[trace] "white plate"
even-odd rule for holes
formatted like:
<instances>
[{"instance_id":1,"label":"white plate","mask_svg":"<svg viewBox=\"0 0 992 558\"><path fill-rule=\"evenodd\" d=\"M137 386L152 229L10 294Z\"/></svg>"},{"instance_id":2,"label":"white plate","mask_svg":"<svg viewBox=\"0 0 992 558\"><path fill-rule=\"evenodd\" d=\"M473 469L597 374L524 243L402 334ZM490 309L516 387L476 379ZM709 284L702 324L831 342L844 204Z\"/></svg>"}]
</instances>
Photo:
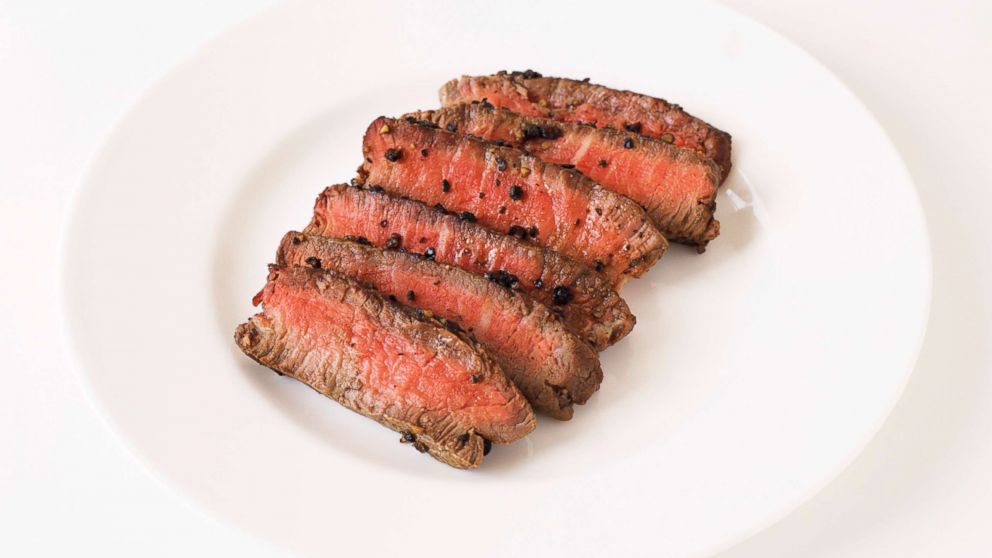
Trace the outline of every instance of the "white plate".
<instances>
[{"instance_id":1,"label":"white plate","mask_svg":"<svg viewBox=\"0 0 992 558\"><path fill-rule=\"evenodd\" d=\"M359 5L290 5L264 14L228 32L148 90L107 140L78 195L65 238L63 274L66 316L81 375L100 409L147 467L203 508L264 537L311 555L684 556L714 552L782 516L833 478L866 443L894 404L912 368L927 317L930 273L928 244L921 212L907 171L876 123L852 94L814 60L775 34L722 7L683 2L610 9L602 3L570 3L567 10L537 3L449 4L431 10L368 2ZM454 75L528 67L668 97L734 134L734 171L718 201L723 233L702 257L676 246L648 276L623 290L639 320L634 334L602 355L606 378L599 393L566 424L545 420L525 442L497 449L478 472L452 470L397 443L398 436L291 381L278 377L241 356L231 340L234 326L254 311L250 304L283 231L304 226L320 187L350 178L360 159L360 135L372 117L436 105L436 87Z\"/></svg>"}]
</instances>

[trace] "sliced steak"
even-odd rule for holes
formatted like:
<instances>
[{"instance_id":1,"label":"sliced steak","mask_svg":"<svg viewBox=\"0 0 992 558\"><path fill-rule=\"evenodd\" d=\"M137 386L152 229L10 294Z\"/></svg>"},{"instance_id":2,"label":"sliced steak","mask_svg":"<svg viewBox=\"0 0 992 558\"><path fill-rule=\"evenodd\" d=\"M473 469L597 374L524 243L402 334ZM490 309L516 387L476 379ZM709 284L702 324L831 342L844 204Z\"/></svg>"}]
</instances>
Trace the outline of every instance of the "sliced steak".
<instances>
[{"instance_id":1,"label":"sliced steak","mask_svg":"<svg viewBox=\"0 0 992 558\"><path fill-rule=\"evenodd\" d=\"M236 329L235 341L248 356L279 373L292 376L343 405L403 434L402 440L448 464L459 468L478 467L491 442L508 443L527 435L535 426L535 417L524 397L502 374L497 363L467 337L447 330L434 321L418 319L414 312L397 306L337 273L312 269L271 266L267 284L254 300L265 308Z\"/></svg>"},{"instance_id":2,"label":"sliced steak","mask_svg":"<svg viewBox=\"0 0 992 558\"><path fill-rule=\"evenodd\" d=\"M640 206L631 200L600 187L577 171L548 164L525 152L467 136L448 132L430 124L380 117L367 130L363 144L365 160L359 176L367 184L381 187L392 193L417 199L431 205L438 204L466 219L493 230L525 238L591 266L599 268L617 285L628 277L641 276L664 252L668 244Z\"/></svg>"},{"instance_id":3,"label":"sliced steak","mask_svg":"<svg viewBox=\"0 0 992 558\"><path fill-rule=\"evenodd\" d=\"M450 106L442 109L412 113L408 117L435 123L443 128L452 127L463 133L474 135L492 141L501 141L534 154L546 162L571 165L602 186L633 199L643 206L655 224L668 240L691 244L701 249L719 233L719 222L714 218L715 198L721 175L719 168L702 154L655 139L608 127L599 128L571 122L561 122L546 118L525 116L487 103L475 101Z\"/></svg>"},{"instance_id":4,"label":"sliced steak","mask_svg":"<svg viewBox=\"0 0 992 558\"><path fill-rule=\"evenodd\" d=\"M392 196L385 193L340 184L326 188L316 199L313 218L305 232L329 237L357 239L377 246L405 250L419 254L430 253L437 262L455 266L486 276L511 288L520 290L551 308L563 321L567 328L599 351L624 337L634 327L635 319L627 305L601 274L556 253L502 234L492 232L469 221L431 208L419 202Z\"/></svg>"},{"instance_id":5,"label":"sliced steak","mask_svg":"<svg viewBox=\"0 0 992 558\"><path fill-rule=\"evenodd\" d=\"M434 315L445 320L448 327L468 332L486 347L507 376L516 384L535 408L561 420L571 419L574 403L583 404L598 389L603 377L596 353L562 324L545 306L523 294L462 269L442 264L414 254L382 249L349 241L291 232L282 239L277 255L277 263L333 270L351 278L402 304L429 311Z\"/></svg>"},{"instance_id":6,"label":"sliced steak","mask_svg":"<svg viewBox=\"0 0 992 558\"><path fill-rule=\"evenodd\" d=\"M720 168L724 179L731 169L731 139L730 135L685 112L681 107L661 99L623 90L617 90L583 81L560 78L544 77L534 71L503 73L487 76L465 76L448 82L440 89L440 101L446 106L468 101L486 99L491 103L525 115L547 117L562 121L581 122L627 130L696 150L713 159Z\"/></svg>"}]
</instances>

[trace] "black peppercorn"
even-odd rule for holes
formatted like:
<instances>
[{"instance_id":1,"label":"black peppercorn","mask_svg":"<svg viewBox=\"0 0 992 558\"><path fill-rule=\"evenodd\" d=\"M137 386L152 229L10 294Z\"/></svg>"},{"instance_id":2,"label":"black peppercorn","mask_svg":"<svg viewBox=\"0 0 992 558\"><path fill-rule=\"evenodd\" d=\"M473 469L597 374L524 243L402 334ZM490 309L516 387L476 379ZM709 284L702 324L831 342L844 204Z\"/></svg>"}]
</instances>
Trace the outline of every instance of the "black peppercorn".
<instances>
[{"instance_id":1,"label":"black peppercorn","mask_svg":"<svg viewBox=\"0 0 992 558\"><path fill-rule=\"evenodd\" d=\"M478 382L480 379L481 378L477 375L471 375L470 378L470 382L473 384L478 383Z\"/></svg>"},{"instance_id":2,"label":"black peppercorn","mask_svg":"<svg viewBox=\"0 0 992 558\"><path fill-rule=\"evenodd\" d=\"M485 456L489 454L492 448L492 443L489 439L485 438L483 438L484 445L483 450L483 455Z\"/></svg>"},{"instance_id":3,"label":"black peppercorn","mask_svg":"<svg viewBox=\"0 0 992 558\"><path fill-rule=\"evenodd\" d=\"M423 150L422 148L420 152L422 156L423 157L427 157L428 153L428 151L425 147Z\"/></svg>"},{"instance_id":4,"label":"black peppercorn","mask_svg":"<svg viewBox=\"0 0 992 558\"><path fill-rule=\"evenodd\" d=\"M414 301L415 299L415 292L411 290L407 292L406 297L408 301Z\"/></svg>"},{"instance_id":5,"label":"black peppercorn","mask_svg":"<svg viewBox=\"0 0 992 558\"><path fill-rule=\"evenodd\" d=\"M424 253L424 257L431 260L434 260L436 255L435 250L433 247L429 247Z\"/></svg>"},{"instance_id":6,"label":"black peppercorn","mask_svg":"<svg viewBox=\"0 0 992 558\"><path fill-rule=\"evenodd\" d=\"M604 268L604 265L602 261L596 260L595 265L595 270L598 272L602 272Z\"/></svg>"},{"instance_id":7,"label":"black peppercorn","mask_svg":"<svg viewBox=\"0 0 992 558\"><path fill-rule=\"evenodd\" d=\"M633 133L640 133L642 128L641 122L635 122L633 123L626 123L624 126L625 129Z\"/></svg>"},{"instance_id":8,"label":"black peppercorn","mask_svg":"<svg viewBox=\"0 0 992 558\"><path fill-rule=\"evenodd\" d=\"M305 259L305 262L310 266L315 269L321 269L322 263L320 259L316 257L310 256Z\"/></svg>"},{"instance_id":9,"label":"black peppercorn","mask_svg":"<svg viewBox=\"0 0 992 558\"><path fill-rule=\"evenodd\" d=\"M538 229L537 227L532 225L532 226L528 228L528 235L532 238L536 238L538 235Z\"/></svg>"},{"instance_id":10,"label":"black peppercorn","mask_svg":"<svg viewBox=\"0 0 992 558\"><path fill-rule=\"evenodd\" d=\"M385 156L386 159L391 162L395 162L400 160L402 156L402 149L397 148L386 149Z\"/></svg>"},{"instance_id":11,"label":"black peppercorn","mask_svg":"<svg viewBox=\"0 0 992 558\"><path fill-rule=\"evenodd\" d=\"M513 200L520 200L523 196L523 188L518 185L513 185L508 189L509 197Z\"/></svg>"},{"instance_id":12,"label":"black peppercorn","mask_svg":"<svg viewBox=\"0 0 992 558\"><path fill-rule=\"evenodd\" d=\"M604 168L608 166L608 162L606 160L602 159L601 158L598 162L598 165L603 168Z\"/></svg>"},{"instance_id":13,"label":"black peppercorn","mask_svg":"<svg viewBox=\"0 0 992 558\"><path fill-rule=\"evenodd\" d=\"M572 300L573 296L569 288L565 286L557 286L553 289L552 300L555 305L563 305L567 304Z\"/></svg>"},{"instance_id":14,"label":"black peppercorn","mask_svg":"<svg viewBox=\"0 0 992 558\"><path fill-rule=\"evenodd\" d=\"M484 277L488 280L509 289L515 289L519 283L519 279L514 275L509 273L501 269L494 272L485 272Z\"/></svg>"},{"instance_id":15,"label":"black peppercorn","mask_svg":"<svg viewBox=\"0 0 992 558\"><path fill-rule=\"evenodd\" d=\"M402 435L401 442L404 443L413 443L416 441L416 437L413 433L409 432L404 432Z\"/></svg>"},{"instance_id":16,"label":"black peppercorn","mask_svg":"<svg viewBox=\"0 0 992 558\"><path fill-rule=\"evenodd\" d=\"M634 143L632 139L627 137L624 141L623 146L626 149L631 149L634 147Z\"/></svg>"},{"instance_id":17,"label":"black peppercorn","mask_svg":"<svg viewBox=\"0 0 992 558\"><path fill-rule=\"evenodd\" d=\"M384 227L388 226L388 220L382 219L379 224L381 226L379 227Z\"/></svg>"},{"instance_id":18,"label":"black peppercorn","mask_svg":"<svg viewBox=\"0 0 992 558\"><path fill-rule=\"evenodd\" d=\"M402 241L402 237L397 233L392 233L386 241L385 246L388 249L395 249L401 246Z\"/></svg>"},{"instance_id":19,"label":"black peppercorn","mask_svg":"<svg viewBox=\"0 0 992 558\"><path fill-rule=\"evenodd\" d=\"M498 170L501 171L505 171L507 167L507 163L505 159L501 157L497 157L496 160L496 165Z\"/></svg>"},{"instance_id":20,"label":"black peppercorn","mask_svg":"<svg viewBox=\"0 0 992 558\"><path fill-rule=\"evenodd\" d=\"M541 280L540 278L535 280L533 284L536 289L539 289L543 288L544 283L542 279Z\"/></svg>"},{"instance_id":21,"label":"black peppercorn","mask_svg":"<svg viewBox=\"0 0 992 558\"><path fill-rule=\"evenodd\" d=\"M446 126L446 130L449 132L456 132L457 130L457 124L453 123L448 123Z\"/></svg>"},{"instance_id":22,"label":"black peppercorn","mask_svg":"<svg viewBox=\"0 0 992 558\"><path fill-rule=\"evenodd\" d=\"M365 236L361 236L345 235L344 240L355 242L359 244L364 245L371 246L372 244Z\"/></svg>"},{"instance_id":23,"label":"black peppercorn","mask_svg":"<svg viewBox=\"0 0 992 558\"><path fill-rule=\"evenodd\" d=\"M464 221L472 222L476 222L476 216L472 213L467 211L459 212L459 218Z\"/></svg>"},{"instance_id":24,"label":"black peppercorn","mask_svg":"<svg viewBox=\"0 0 992 558\"><path fill-rule=\"evenodd\" d=\"M451 187L450 182L446 179L442 179L442 184L441 182L442 190L443 192L447 192L449 191Z\"/></svg>"},{"instance_id":25,"label":"black peppercorn","mask_svg":"<svg viewBox=\"0 0 992 558\"><path fill-rule=\"evenodd\" d=\"M524 139L532 139L537 138L541 136L541 129L538 125L532 124L527 124L523 127L522 131Z\"/></svg>"}]
</instances>

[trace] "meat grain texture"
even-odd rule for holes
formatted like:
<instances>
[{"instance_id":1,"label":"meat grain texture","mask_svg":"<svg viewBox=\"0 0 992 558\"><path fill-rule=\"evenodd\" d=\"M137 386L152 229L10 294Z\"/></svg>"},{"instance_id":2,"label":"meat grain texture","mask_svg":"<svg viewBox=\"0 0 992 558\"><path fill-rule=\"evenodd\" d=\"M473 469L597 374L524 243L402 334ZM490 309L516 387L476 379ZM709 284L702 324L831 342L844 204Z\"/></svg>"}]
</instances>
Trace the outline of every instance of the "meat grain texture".
<instances>
[{"instance_id":1,"label":"meat grain texture","mask_svg":"<svg viewBox=\"0 0 992 558\"><path fill-rule=\"evenodd\" d=\"M419 202L368 189L340 184L325 189L316 199L312 220L303 232L327 237L361 239L377 246L422 254L430 252L435 261L499 280L510 288L521 291L549 307L563 322L567 328L599 351L627 336L636 322L627 305L601 273L534 244L488 230L468 220L437 210ZM564 304L555 293L567 292L569 301Z\"/></svg>"},{"instance_id":2,"label":"meat grain texture","mask_svg":"<svg viewBox=\"0 0 992 558\"><path fill-rule=\"evenodd\" d=\"M403 434L402 439L453 467L468 468L480 466L491 442L510 443L532 432L536 423L533 411L521 393L502 373L496 362L467 336L446 330L442 325L389 302L350 279L331 271L272 266L265 288L254 298L264 309L236 328L235 341L248 356L281 374L293 377L345 406Z\"/></svg>"},{"instance_id":3,"label":"meat grain texture","mask_svg":"<svg viewBox=\"0 0 992 558\"><path fill-rule=\"evenodd\" d=\"M536 409L560 420L572 418L574 403L584 404L598 388L603 377L597 354L579 338L570 333L548 308L525 295L484 277L412 254L378 248L361 243L290 232L284 236L277 253L277 264L305 266L331 270L347 276L402 304L427 311L444 320L448 328L467 332L486 347L508 378L512 380Z\"/></svg>"},{"instance_id":4,"label":"meat grain texture","mask_svg":"<svg viewBox=\"0 0 992 558\"><path fill-rule=\"evenodd\" d=\"M684 111L681 107L661 99L629 91L613 89L585 81L550 77L528 70L524 72L502 72L487 76L465 76L448 82L441 89L439 94L442 105L447 106L469 101L486 99L491 103L524 115L546 117L568 122L581 122L620 129L635 129L638 133L698 151L714 161L720 168L724 180L731 170L731 138L729 134Z\"/></svg>"},{"instance_id":5,"label":"meat grain texture","mask_svg":"<svg viewBox=\"0 0 992 558\"><path fill-rule=\"evenodd\" d=\"M519 150L443 130L438 127L410 120L379 117L368 127L363 142L364 163L360 169L360 178L366 185L380 187L392 193L417 199L429 205L437 205L492 230L517 236L553 250L603 272L616 286L628 278L640 276L660 258L667 248L667 242L641 207L631 200L602 188L577 171L542 162L539 158Z\"/></svg>"},{"instance_id":6,"label":"meat grain texture","mask_svg":"<svg viewBox=\"0 0 992 558\"><path fill-rule=\"evenodd\" d=\"M694 245L702 252L707 243L719 234L719 223L715 218L716 196L721 174L716 164L698 152L624 130L558 121L548 118L521 115L485 102L473 101L434 110L411 113L408 117L433 123L443 128L452 127L461 132L478 136L487 140L504 142L533 154L547 162L573 166L601 186L632 199L644 207L654 223L668 240Z\"/></svg>"}]
</instances>

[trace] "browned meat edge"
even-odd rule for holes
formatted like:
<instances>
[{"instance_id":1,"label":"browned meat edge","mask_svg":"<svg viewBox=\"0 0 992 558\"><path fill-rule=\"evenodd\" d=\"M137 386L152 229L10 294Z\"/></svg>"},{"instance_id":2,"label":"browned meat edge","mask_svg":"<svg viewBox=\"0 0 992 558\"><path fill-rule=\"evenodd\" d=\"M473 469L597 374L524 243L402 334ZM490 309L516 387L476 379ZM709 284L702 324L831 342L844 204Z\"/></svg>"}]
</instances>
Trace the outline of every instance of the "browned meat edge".
<instances>
[{"instance_id":1,"label":"browned meat edge","mask_svg":"<svg viewBox=\"0 0 992 558\"><path fill-rule=\"evenodd\" d=\"M715 163L697 151L676 146L660 140L608 127L595 127L573 122L566 122L540 117L522 115L486 102L473 101L447 106L443 109L420 111L408 114L403 118L430 122L444 128L452 127L460 132L479 136L488 141L502 142L531 153L547 162L573 166L604 187L631 198L640 203L668 240L692 245L702 252L708 242L719 234L719 222L715 219L716 195L722 173ZM628 160L619 179L615 176L617 165L615 159ZM651 176L654 182L631 183L630 175L642 177ZM629 148L627 142L632 136L638 139ZM663 173L661 182L656 173Z\"/></svg>"},{"instance_id":2,"label":"browned meat edge","mask_svg":"<svg viewBox=\"0 0 992 558\"><path fill-rule=\"evenodd\" d=\"M501 72L487 76L466 76L446 82L438 94L443 106L485 98L497 106L504 106L514 111L537 116L546 116L561 120L573 120L597 123L595 118L583 111L613 112L618 118L617 122L608 124L614 127L623 127L625 123L634 124L652 122L651 126L645 128L643 134L660 137L667 133L672 133L676 144L700 150L721 168L723 181L731 171L731 135L686 112L680 106L661 99L625 90L619 90L588 82L563 78L545 77L531 70L523 72Z\"/></svg>"},{"instance_id":3,"label":"browned meat edge","mask_svg":"<svg viewBox=\"0 0 992 558\"><path fill-rule=\"evenodd\" d=\"M399 195L409 196L431 205L437 204L471 218L483 226L499 232L516 231L539 244L602 271L619 287L627 278L641 276L665 253L668 243L641 207L631 200L604 189L575 170L545 163L526 152L443 130L431 124L379 117L368 127L362 144L365 161L359 171L361 181ZM522 189L520 196L511 192L514 187ZM445 180L451 183L450 191L444 189Z\"/></svg>"},{"instance_id":4,"label":"browned meat edge","mask_svg":"<svg viewBox=\"0 0 992 558\"><path fill-rule=\"evenodd\" d=\"M325 189L315 200L313 219L303 232L330 237L359 237L379 247L389 247L421 253L429 247L434 250L437 261L489 276L524 292L553 309L569 329L599 351L627 336L636 321L625 302L602 275L555 252L491 231L471 222L429 207L419 202L390 195L384 192L339 184ZM565 305L555 304L555 292L560 288L567 289L570 301Z\"/></svg>"},{"instance_id":5,"label":"browned meat edge","mask_svg":"<svg viewBox=\"0 0 992 558\"><path fill-rule=\"evenodd\" d=\"M356 242L290 232L284 236L277 253L277 264L318 267L341 273L405 305L430 311L435 315L446 320L446 327L467 331L483 343L508 377L515 383L535 408L561 420L571 419L574 403L583 404L597 390L603 377L596 353L578 338L566 331L562 323L543 305L520 293L462 269L438 263L414 254L382 249Z\"/></svg>"},{"instance_id":6,"label":"browned meat edge","mask_svg":"<svg viewBox=\"0 0 992 558\"><path fill-rule=\"evenodd\" d=\"M272 266L265 289L256 296L256 301L265 301L267 293L279 285L304 291L316 300L322 297L354 308L355 318L371 327L384 329L389 335L399 336L436 355L436 359L449 359L471 369L481 392L483 388L509 394L506 406L490 411L493 421L485 416L486 410L473 408L456 410L422 408L401 400L387 400L369 391L358 379L360 367L368 364L355 359L346 346L323 347L335 352L337 357L327 361L312 359L304 348L287 344L287 337L300 334L297 325L281 323L266 309L237 327L234 338L237 344L249 357L279 373L299 380L350 409L405 435L400 440L412 442L418 450L427 452L438 460L458 468L471 468L480 465L490 442L508 443L523 437L534 429L536 422L532 411L522 395L502 374L497 364L468 336L447 330L438 321L391 303L340 274L328 271ZM509 420L500 419L494 413L507 415Z\"/></svg>"}]
</instances>

